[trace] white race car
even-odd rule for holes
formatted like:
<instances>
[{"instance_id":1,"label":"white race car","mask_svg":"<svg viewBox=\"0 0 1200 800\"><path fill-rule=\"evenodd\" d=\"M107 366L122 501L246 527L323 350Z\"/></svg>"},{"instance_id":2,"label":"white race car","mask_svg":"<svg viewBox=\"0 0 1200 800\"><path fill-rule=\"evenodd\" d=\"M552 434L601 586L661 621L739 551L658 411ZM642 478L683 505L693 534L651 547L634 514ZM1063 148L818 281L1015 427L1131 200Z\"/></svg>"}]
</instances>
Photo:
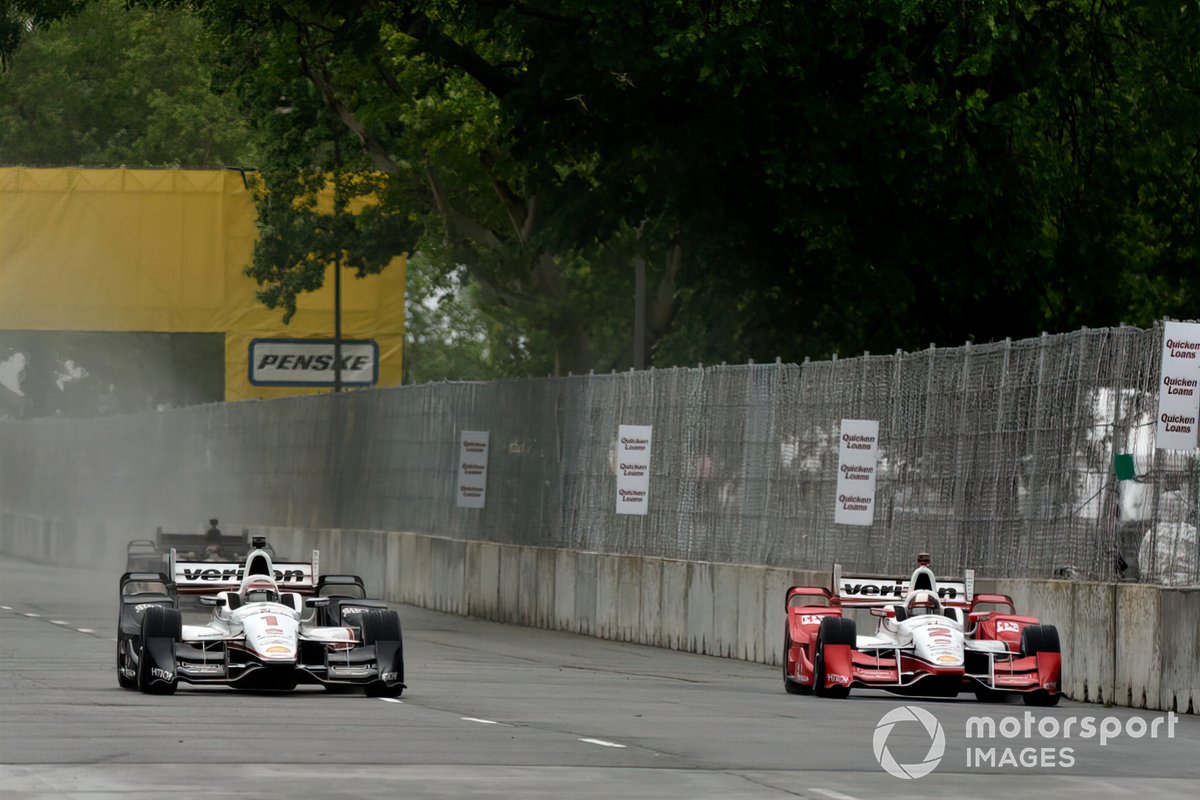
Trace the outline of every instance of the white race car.
<instances>
[{"instance_id":1,"label":"white race car","mask_svg":"<svg viewBox=\"0 0 1200 800\"><path fill-rule=\"evenodd\" d=\"M303 683L320 684L334 690L362 687L369 696L397 697L405 689L401 627L398 615L383 604L346 593L346 586L361 586L361 581L347 581L343 575L327 583L317 580L318 553L314 550L312 563L275 563L261 545L249 553L243 565L177 561L172 550L170 562L174 581L155 573L126 573L121 579L121 605L118 641L118 681L122 687L158 694L173 693L179 683L227 685L243 689L290 690ZM179 594L198 595L200 605L212 607L212 617L203 625L183 624L178 605Z\"/></svg>"}]
</instances>

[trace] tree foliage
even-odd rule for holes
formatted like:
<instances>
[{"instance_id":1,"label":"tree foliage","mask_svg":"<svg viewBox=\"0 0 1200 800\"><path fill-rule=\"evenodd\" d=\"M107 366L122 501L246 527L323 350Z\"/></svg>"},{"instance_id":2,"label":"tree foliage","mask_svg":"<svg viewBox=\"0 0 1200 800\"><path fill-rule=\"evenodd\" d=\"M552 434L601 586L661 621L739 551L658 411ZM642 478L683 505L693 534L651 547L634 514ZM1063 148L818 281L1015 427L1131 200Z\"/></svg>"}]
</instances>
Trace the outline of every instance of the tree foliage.
<instances>
[{"instance_id":1,"label":"tree foliage","mask_svg":"<svg viewBox=\"0 0 1200 800\"><path fill-rule=\"evenodd\" d=\"M628 335L613 336L615 316L628 320L632 304L632 257L652 259L659 288L655 313L662 330L675 306L674 280L680 269L669 218L659 209L639 208L626 215L598 198L619 198L593 174L600 156L594 142L568 143L548 153L554 135L539 143L543 114L505 107L526 94L561 66L561 61L542 64L523 38L563 22L506 10L462 9L440 4L355 3L347 5L201 2L200 16L225 38L228 74L264 140L262 237L253 268L266 303L293 310L296 295L322 280L322 264L337 258L363 275L378 270L400 252L421 252L460 274L493 321L489 352L519 371L563 371L628 361ZM317 195L332 188L354 215L348 219L320 207ZM587 98L553 98L555 114L587 109Z\"/></svg>"},{"instance_id":2,"label":"tree foliage","mask_svg":"<svg viewBox=\"0 0 1200 800\"><path fill-rule=\"evenodd\" d=\"M509 313L526 332L546 332L559 370L626 364L631 266L641 258L653 265L651 324L659 363L786 357L986 339L1182 314L1196 297L1186 272L1195 259L1197 4L1095 4L1072 0L960 3L909 0L642 4L450 2L243 3L210 0L199 5L208 25L224 32L242 96L263 111L279 150L270 161L329 172L330 139L340 135L347 166L385 173L375 230L355 225L377 252L362 247L354 266L370 272L388 249L422 250L468 273L486 311ZM273 300L287 304L293 284L280 250L256 266ZM281 96L302 115L276 115Z\"/></svg>"},{"instance_id":3,"label":"tree foliage","mask_svg":"<svg viewBox=\"0 0 1200 800\"><path fill-rule=\"evenodd\" d=\"M649 265L649 331L658 365L895 350L1126 322L1145 325L1165 315L1196 316L1197 156L1200 137L1200 2L1093 3L1082 0L682 0L673 3L500 0L163 0L155 5L190 8L220 43L223 63L216 82L235 93L260 145L262 236L253 267L265 301L288 311L334 258L362 275L377 271L399 252L418 253L435 307L456 294L478 305L482 318L459 318L490 372L537 374L629 365L634 264Z\"/></svg>"},{"instance_id":4,"label":"tree foliage","mask_svg":"<svg viewBox=\"0 0 1200 800\"><path fill-rule=\"evenodd\" d=\"M28 165L147 166L214 166L243 164L254 159L248 131L232 100L213 91L204 33L196 18L180 10L126 9L122 0L97 0L73 15L51 25L49 9L42 16L44 26L31 28L23 45L12 54L8 68L0 77L0 161ZM68 4L50 4L50 10Z\"/></svg>"},{"instance_id":5,"label":"tree foliage","mask_svg":"<svg viewBox=\"0 0 1200 800\"><path fill-rule=\"evenodd\" d=\"M17 50L24 39L30 32L44 27L75 13L86 4L87 0L0 0L0 67L7 67L12 54Z\"/></svg>"}]
</instances>

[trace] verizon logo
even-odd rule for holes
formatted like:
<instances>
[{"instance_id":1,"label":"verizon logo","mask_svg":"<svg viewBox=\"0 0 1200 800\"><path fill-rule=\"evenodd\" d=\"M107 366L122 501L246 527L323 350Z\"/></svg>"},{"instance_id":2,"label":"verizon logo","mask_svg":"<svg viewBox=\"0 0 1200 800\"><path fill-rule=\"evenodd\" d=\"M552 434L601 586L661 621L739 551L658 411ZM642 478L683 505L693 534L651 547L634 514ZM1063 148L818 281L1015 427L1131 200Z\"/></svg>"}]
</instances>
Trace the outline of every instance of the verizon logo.
<instances>
[{"instance_id":1,"label":"verizon logo","mask_svg":"<svg viewBox=\"0 0 1200 800\"><path fill-rule=\"evenodd\" d=\"M211 568L185 568L181 570L186 581L227 582L240 581L244 576L244 568L227 568L223 569ZM280 583L294 583L307 581L308 577L304 570L297 569L291 570L274 570L274 579Z\"/></svg>"}]
</instances>

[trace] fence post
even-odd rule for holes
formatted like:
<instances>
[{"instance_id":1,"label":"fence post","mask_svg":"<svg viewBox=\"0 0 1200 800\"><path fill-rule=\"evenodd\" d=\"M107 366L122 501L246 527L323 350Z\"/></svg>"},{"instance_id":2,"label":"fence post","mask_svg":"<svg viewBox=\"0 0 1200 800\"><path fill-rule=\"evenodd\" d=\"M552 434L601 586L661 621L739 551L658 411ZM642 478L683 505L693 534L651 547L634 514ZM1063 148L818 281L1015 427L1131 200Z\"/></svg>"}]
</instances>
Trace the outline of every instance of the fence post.
<instances>
[{"instance_id":1,"label":"fence post","mask_svg":"<svg viewBox=\"0 0 1200 800\"><path fill-rule=\"evenodd\" d=\"M964 345L962 352L962 364L958 389L961 399L957 405L959 409L956 430L954 469L954 534L958 541L959 561L958 568L965 568L969 566L970 526L964 524L967 487L969 479L964 461L964 443L971 430L968 422L970 411L970 376L971 344L968 340Z\"/></svg>"}]
</instances>

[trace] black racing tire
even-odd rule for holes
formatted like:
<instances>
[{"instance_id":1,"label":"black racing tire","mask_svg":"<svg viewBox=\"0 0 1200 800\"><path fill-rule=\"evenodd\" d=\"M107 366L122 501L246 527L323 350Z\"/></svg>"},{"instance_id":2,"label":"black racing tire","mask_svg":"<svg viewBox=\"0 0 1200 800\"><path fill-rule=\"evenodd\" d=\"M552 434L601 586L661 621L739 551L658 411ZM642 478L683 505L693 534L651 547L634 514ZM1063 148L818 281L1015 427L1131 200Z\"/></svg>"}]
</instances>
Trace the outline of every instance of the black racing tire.
<instances>
[{"instance_id":1,"label":"black racing tire","mask_svg":"<svg viewBox=\"0 0 1200 800\"><path fill-rule=\"evenodd\" d=\"M1031 625L1021 629L1020 642L1020 651L1023 656L1030 656L1034 655L1041 650L1042 640L1042 633L1040 625Z\"/></svg>"},{"instance_id":2,"label":"black racing tire","mask_svg":"<svg viewBox=\"0 0 1200 800\"><path fill-rule=\"evenodd\" d=\"M824 631L823 641L827 644L842 644L854 647L856 643L856 627L853 620L842 617L827 616L822 621L819 631Z\"/></svg>"},{"instance_id":3,"label":"black racing tire","mask_svg":"<svg viewBox=\"0 0 1200 800\"><path fill-rule=\"evenodd\" d=\"M333 684L328 683L323 684L325 691L332 694L350 694L355 692L360 688L358 685L348 684Z\"/></svg>"},{"instance_id":4,"label":"black racing tire","mask_svg":"<svg viewBox=\"0 0 1200 800\"><path fill-rule=\"evenodd\" d=\"M1023 628L1021 634L1020 649L1023 656L1032 656L1040 652L1061 653L1061 646L1057 628L1053 625L1033 625Z\"/></svg>"},{"instance_id":5,"label":"black racing tire","mask_svg":"<svg viewBox=\"0 0 1200 800\"><path fill-rule=\"evenodd\" d=\"M404 686L388 686L380 682L372 682L364 686L364 692L365 696L375 698L395 698L402 695Z\"/></svg>"},{"instance_id":6,"label":"black racing tire","mask_svg":"<svg viewBox=\"0 0 1200 800\"><path fill-rule=\"evenodd\" d=\"M364 646L373 645L383 642L395 642L400 646L402 654L402 632L398 613L390 610L381 609L364 612L361 616L361 632ZM392 698L400 696L404 689L403 685L389 685L381 681L374 681L363 686L367 697L387 697Z\"/></svg>"},{"instance_id":7,"label":"black racing tire","mask_svg":"<svg viewBox=\"0 0 1200 800\"><path fill-rule=\"evenodd\" d=\"M1055 625L1041 625L1043 640L1041 652L1061 653L1061 646L1059 634Z\"/></svg>"},{"instance_id":8,"label":"black racing tire","mask_svg":"<svg viewBox=\"0 0 1200 800\"><path fill-rule=\"evenodd\" d=\"M1057 628L1053 625L1031 625L1022 629L1020 647L1023 656L1034 656L1038 653L1061 653L1061 645ZM1053 693L1040 689L1033 692L1023 694L1022 699L1027 706L1050 707L1058 705L1061 694Z\"/></svg>"},{"instance_id":9,"label":"black racing tire","mask_svg":"<svg viewBox=\"0 0 1200 800\"><path fill-rule=\"evenodd\" d=\"M1021 695L1026 706L1049 707L1055 706L1059 703L1060 695L1056 693L1052 694L1044 690L1039 690Z\"/></svg>"},{"instance_id":10,"label":"black racing tire","mask_svg":"<svg viewBox=\"0 0 1200 800\"><path fill-rule=\"evenodd\" d=\"M175 642L181 641L182 627L182 616L178 610L162 605L154 605L146 608L142 622L142 637L167 638Z\"/></svg>"},{"instance_id":11,"label":"black racing tire","mask_svg":"<svg viewBox=\"0 0 1200 800\"><path fill-rule=\"evenodd\" d=\"M1008 693L984 687L979 687L974 689L974 693L977 701L981 703L1002 704L1007 702L1009 695Z\"/></svg>"},{"instance_id":12,"label":"black racing tire","mask_svg":"<svg viewBox=\"0 0 1200 800\"><path fill-rule=\"evenodd\" d=\"M126 638L119 635L117 645L117 677L120 688L130 690L136 690L138 686L136 674L132 678L124 675L122 671L125 660L125 650L127 642Z\"/></svg>"},{"instance_id":13,"label":"black racing tire","mask_svg":"<svg viewBox=\"0 0 1200 800\"><path fill-rule=\"evenodd\" d=\"M808 695L812 693L812 687L800 683L788 675L788 655L792 646L792 641L790 637L790 630L789 625L785 622L785 628L783 658L783 679L785 691L789 694L798 695Z\"/></svg>"},{"instance_id":14,"label":"black racing tire","mask_svg":"<svg viewBox=\"0 0 1200 800\"><path fill-rule=\"evenodd\" d=\"M401 641L401 630L399 616L396 612L388 610L372 610L364 613L360 616L363 645L372 645L379 641Z\"/></svg>"},{"instance_id":15,"label":"black racing tire","mask_svg":"<svg viewBox=\"0 0 1200 800\"><path fill-rule=\"evenodd\" d=\"M169 695L176 691L178 680L174 680L169 683L160 682L155 684L150 683L151 658L147 650L153 640L168 640L173 643L180 642L182 637L182 618L180 612L176 609L163 606L152 606L146 609L142 619L142 649L138 665L137 686L144 693Z\"/></svg>"},{"instance_id":16,"label":"black racing tire","mask_svg":"<svg viewBox=\"0 0 1200 800\"><path fill-rule=\"evenodd\" d=\"M833 699L845 699L849 694L850 688L846 686L823 687L826 678L824 652L824 648L827 644L832 645L846 644L852 647L856 644L856 631L854 621L845 618L828 616L822 619L818 632L815 648L813 689L818 696Z\"/></svg>"}]
</instances>

